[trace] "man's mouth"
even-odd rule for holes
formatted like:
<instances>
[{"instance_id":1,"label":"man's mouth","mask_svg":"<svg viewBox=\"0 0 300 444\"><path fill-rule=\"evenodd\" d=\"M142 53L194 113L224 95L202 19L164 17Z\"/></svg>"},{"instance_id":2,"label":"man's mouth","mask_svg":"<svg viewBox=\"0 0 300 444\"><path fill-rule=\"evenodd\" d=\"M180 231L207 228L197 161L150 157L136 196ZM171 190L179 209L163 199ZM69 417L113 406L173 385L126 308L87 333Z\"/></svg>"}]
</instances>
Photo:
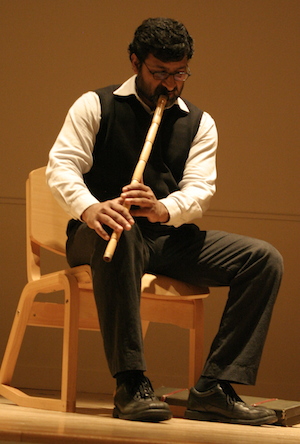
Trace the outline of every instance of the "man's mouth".
<instances>
[{"instance_id":1,"label":"man's mouth","mask_svg":"<svg viewBox=\"0 0 300 444\"><path fill-rule=\"evenodd\" d=\"M174 91L169 91L167 94L168 97L170 98L174 98L176 96L177 98L176 91L177 90L172 90Z\"/></svg>"},{"instance_id":2,"label":"man's mouth","mask_svg":"<svg viewBox=\"0 0 300 444\"><path fill-rule=\"evenodd\" d=\"M168 91L167 88L163 87L159 87L161 88L158 88L155 95L156 95L157 100L160 95L165 95L168 99L168 105L172 104L177 98L178 97L176 88L175 87L172 91Z\"/></svg>"}]
</instances>

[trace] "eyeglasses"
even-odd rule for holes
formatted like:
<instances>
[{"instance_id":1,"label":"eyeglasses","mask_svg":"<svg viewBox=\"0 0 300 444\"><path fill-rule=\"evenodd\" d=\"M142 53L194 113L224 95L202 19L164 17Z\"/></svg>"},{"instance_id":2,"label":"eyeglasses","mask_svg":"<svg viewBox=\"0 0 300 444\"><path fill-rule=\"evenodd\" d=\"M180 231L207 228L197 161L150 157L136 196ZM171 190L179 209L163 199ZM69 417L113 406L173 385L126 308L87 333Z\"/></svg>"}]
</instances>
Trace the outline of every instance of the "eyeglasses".
<instances>
[{"instance_id":1,"label":"eyeglasses","mask_svg":"<svg viewBox=\"0 0 300 444\"><path fill-rule=\"evenodd\" d=\"M157 80L161 80L159 81L166 80L169 76L173 76L174 80L176 81L180 81L185 82L191 74L191 73L188 67L187 70L188 71L180 71L173 73L169 73L165 71L154 71L156 72L151 71L145 62L144 63L148 70L153 76L154 79Z\"/></svg>"}]
</instances>

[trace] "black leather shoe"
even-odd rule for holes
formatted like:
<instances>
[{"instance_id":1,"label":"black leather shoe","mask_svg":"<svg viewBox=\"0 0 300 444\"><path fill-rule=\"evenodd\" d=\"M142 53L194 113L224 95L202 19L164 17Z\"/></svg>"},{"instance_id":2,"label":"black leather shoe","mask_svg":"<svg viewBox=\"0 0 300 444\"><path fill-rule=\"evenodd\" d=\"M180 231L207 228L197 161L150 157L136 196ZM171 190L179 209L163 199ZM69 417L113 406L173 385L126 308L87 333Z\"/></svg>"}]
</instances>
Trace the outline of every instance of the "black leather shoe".
<instances>
[{"instance_id":1,"label":"black leather shoe","mask_svg":"<svg viewBox=\"0 0 300 444\"><path fill-rule=\"evenodd\" d=\"M256 425L271 424L277 421L276 413L272 410L262 407L256 407L248 405L239 397L229 383L221 382L213 388L205 392L198 392L194 387L190 390L185 418L194 420L211 421L237 424Z\"/></svg>"},{"instance_id":2,"label":"black leather shoe","mask_svg":"<svg viewBox=\"0 0 300 444\"><path fill-rule=\"evenodd\" d=\"M124 382L117 388L114 399L115 407L113 411L113 417L122 419L142 421L157 422L171 419L172 414L167 403L160 401L155 395L151 384L148 378L144 376L137 378L131 378Z\"/></svg>"}]
</instances>

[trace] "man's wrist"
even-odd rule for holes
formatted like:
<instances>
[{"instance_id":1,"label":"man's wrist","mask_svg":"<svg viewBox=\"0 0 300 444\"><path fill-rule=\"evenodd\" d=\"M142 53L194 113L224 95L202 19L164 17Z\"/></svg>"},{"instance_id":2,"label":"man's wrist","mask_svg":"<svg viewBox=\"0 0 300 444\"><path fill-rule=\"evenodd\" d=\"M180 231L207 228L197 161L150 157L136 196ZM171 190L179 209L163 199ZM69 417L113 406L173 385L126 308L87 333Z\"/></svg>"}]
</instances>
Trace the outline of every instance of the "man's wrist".
<instances>
[{"instance_id":1,"label":"man's wrist","mask_svg":"<svg viewBox=\"0 0 300 444\"><path fill-rule=\"evenodd\" d=\"M170 217L169 211L167 209L163 203L159 202L161 209L161 213L160 222L163 223L167 223L169 221Z\"/></svg>"}]
</instances>

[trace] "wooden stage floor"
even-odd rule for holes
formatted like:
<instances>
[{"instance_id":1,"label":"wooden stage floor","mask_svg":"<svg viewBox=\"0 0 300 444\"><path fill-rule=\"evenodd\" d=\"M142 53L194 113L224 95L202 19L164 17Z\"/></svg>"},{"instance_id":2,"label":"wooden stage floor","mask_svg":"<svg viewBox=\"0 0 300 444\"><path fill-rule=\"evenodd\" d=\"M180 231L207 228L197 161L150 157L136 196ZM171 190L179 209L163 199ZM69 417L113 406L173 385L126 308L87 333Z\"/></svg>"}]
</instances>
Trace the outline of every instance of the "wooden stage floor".
<instances>
[{"instance_id":1,"label":"wooden stage floor","mask_svg":"<svg viewBox=\"0 0 300 444\"><path fill-rule=\"evenodd\" d=\"M130 444L173 444L177 443L188 444L196 443L205 444L250 444L300 444L300 425L291 427L265 426L256 427L215 423L192 421L176 418L159 424L126 421L112 418L112 396L106 395L82 395L78 395L77 413L65 413L19 407L0 396L0 444L9 443L37 443L42 444L47 443L60 444L64 443L81 444L97 443Z\"/></svg>"}]
</instances>

